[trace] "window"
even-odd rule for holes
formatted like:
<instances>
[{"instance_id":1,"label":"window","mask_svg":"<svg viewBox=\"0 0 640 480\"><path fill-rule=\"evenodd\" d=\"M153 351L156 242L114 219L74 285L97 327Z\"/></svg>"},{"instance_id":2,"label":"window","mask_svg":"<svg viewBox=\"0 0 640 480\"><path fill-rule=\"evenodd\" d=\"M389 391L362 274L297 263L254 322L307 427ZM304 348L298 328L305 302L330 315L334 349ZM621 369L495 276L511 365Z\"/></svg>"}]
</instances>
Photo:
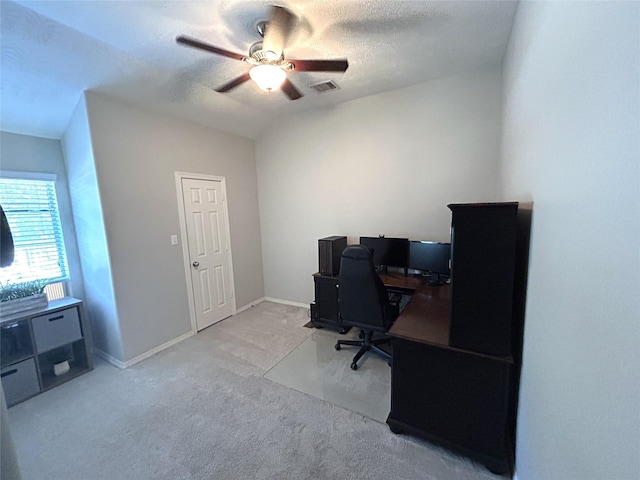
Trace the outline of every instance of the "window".
<instances>
[{"instance_id":1,"label":"window","mask_svg":"<svg viewBox=\"0 0 640 480\"><path fill-rule=\"evenodd\" d=\"M11 266L0 269L0 284L26 282L36 280L45 280L53 282L69 279L63 238L55 190L55 175L47 174L20 174L16 172L3 172L0 181L0 204L4 210L12 233L14 244L14 261Z\"/></svg>"}]
</instances>

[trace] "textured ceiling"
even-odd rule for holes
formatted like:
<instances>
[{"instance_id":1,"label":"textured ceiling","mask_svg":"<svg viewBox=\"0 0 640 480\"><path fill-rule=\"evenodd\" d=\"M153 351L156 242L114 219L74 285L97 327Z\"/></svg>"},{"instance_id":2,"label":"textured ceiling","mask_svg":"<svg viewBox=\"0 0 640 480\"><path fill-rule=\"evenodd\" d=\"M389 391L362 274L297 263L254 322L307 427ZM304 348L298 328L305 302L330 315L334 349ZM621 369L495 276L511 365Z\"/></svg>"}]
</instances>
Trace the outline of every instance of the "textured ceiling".
<instances>
[{"instance_id":1,"label":"textured ceiling","mask_svg":"<svg viewBox=\"0 0 640 480\"><path fill-rule=\"evenodd\" d=\"M516 1L338 0L297 0L283 1L229 0L190 1L0 1L0 83L1 130L60 139L83 90L93 89L157 110L248 137L255 137L275 116L321 108L437 78L501 63L505 51L517 5ZM348 58L350 67L344 74L293 72L289 77L305 97L291 102L282 92L264 93L250 81L225 94L212 90L248 70L248 66L236 60L176 45L175 38L181 33L246 56L251 44L260 39L254 25L267 17L272 2L286 7L297 16L296 26L284 52L287 57L301 59ZM319 94L308 87L324 80L334 80L341 89Z\"/></svg>"}]
</instances>

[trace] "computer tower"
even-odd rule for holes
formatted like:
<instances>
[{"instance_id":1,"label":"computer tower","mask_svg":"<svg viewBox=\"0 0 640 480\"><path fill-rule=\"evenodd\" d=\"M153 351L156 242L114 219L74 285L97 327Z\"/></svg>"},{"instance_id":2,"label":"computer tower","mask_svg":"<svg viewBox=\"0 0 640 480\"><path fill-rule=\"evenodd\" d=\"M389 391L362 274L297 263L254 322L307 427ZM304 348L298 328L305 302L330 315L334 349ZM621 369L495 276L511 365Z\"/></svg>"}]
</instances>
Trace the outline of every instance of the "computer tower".
<instances>
[{"instance_id":1,"label":"computer tower","mask_svg":"<svg viewBox=\"0 0 640 480\"><path fill-rule=\"evenodd\" d=\"M319 271L322 275L333 276L339 273L341 255L347 244L347 236L332 236L324 238L318 240L319 258Z\"/></svg>"}]
</instances>

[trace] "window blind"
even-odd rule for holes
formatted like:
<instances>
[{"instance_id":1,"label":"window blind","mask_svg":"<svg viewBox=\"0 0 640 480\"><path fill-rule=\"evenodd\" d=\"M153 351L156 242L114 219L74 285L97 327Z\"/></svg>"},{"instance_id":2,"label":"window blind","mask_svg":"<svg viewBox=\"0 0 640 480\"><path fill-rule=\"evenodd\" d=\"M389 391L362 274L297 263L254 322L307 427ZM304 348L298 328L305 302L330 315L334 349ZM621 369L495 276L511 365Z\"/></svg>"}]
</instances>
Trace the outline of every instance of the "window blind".
<instances>
[{"instance_id":1,"label":"window blind","mask_svg":"<svg viewBox=\"0 0 640 480\"><path fill-rule=\"evenodd\" d=\"M59 281L68 279L68 270L55 190L55 181L29 178L0 178L0 202L5 212L14 241L14 261L11 266L0 269L0 280L1 284L12 283L20 283L35 280Z\"/></svg>"}]
</instances>

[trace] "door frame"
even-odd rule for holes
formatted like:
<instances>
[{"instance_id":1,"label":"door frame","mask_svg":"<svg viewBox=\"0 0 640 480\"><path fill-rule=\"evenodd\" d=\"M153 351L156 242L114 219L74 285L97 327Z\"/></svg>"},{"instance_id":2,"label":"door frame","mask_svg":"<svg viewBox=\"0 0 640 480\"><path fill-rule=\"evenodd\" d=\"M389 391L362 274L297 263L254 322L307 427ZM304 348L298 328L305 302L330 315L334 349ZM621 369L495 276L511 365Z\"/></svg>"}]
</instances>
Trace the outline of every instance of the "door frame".
<instances>
[{"instance_id":1,"label":"door frame","mask_svg":"<svg viewBox=\"0 0 640 480\"><path fill-rule=\"evenodd\" d=\"M191 326L191 330L193 334L197 333L197 327L195 305L191 272L191 262L187 237L186 216L184 208L184 201L182 185L182 179L188 179L216 181L221 183L225 216L225 223L224 227L228 235L228 239L229 247L228 251L230 292L231 296L232 316L236 315L237 311L234 276L233 271L231 233L230 228L228 206L226 187L226 180L224 176L220 176L176 171L175 176L177 198L183 259L187 289L188 301Z\"/></svg>"}]
</instances>

